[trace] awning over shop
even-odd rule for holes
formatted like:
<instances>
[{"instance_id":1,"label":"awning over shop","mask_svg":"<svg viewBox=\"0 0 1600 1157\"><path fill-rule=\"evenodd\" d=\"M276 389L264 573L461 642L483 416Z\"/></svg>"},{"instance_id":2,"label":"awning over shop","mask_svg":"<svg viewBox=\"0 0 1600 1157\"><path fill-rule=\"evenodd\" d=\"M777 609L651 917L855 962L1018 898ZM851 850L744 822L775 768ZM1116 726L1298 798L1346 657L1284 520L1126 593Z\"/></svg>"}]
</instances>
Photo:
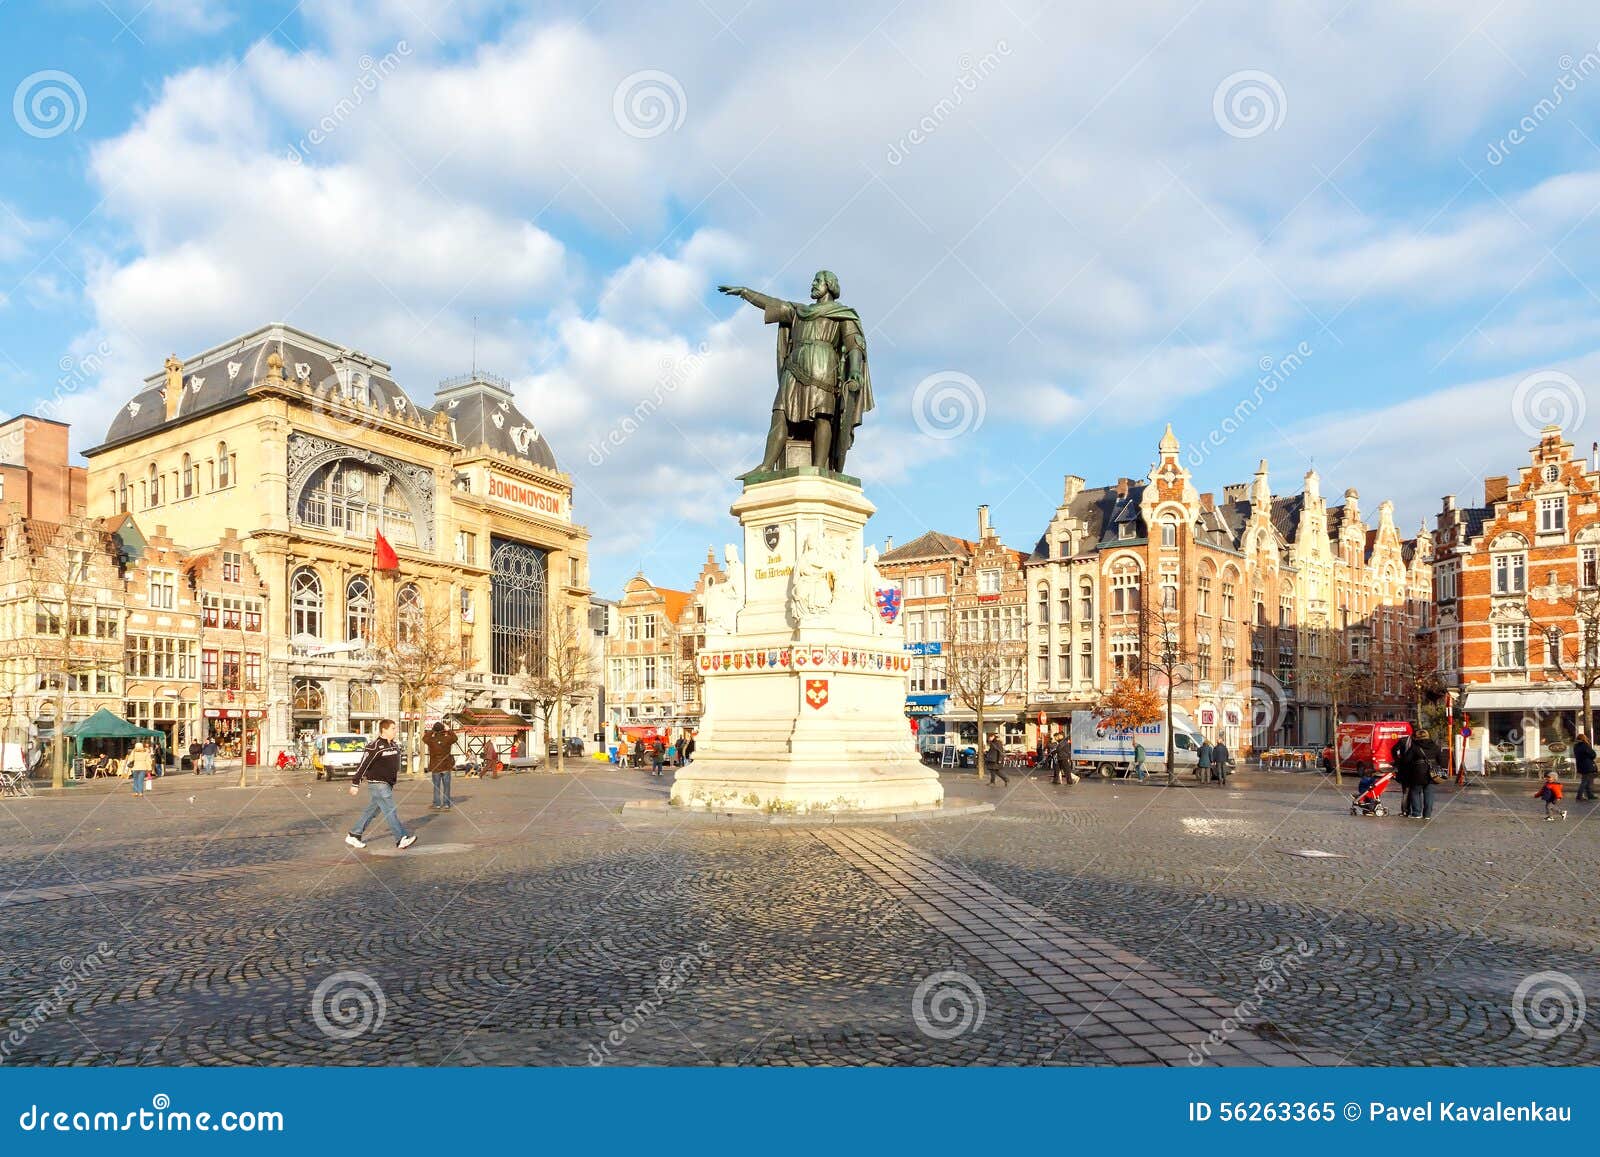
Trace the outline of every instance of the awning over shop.
<instances>
[{"instance_id":1,"label":"awning over shop","mask_svg":"<svg viewBox=\"0 0 1600 1157\"><path fill-rule=\"evenodd\" d=\"M528 723L519 716L500 709L488 708L467 708L448 717L458 729L468 735L481 736L515 736L527 729Z\"/></svg>"},{"instance_id":2,"label":"awning over shop","mask_svg":"<svg viewBox=\"0 0 1600 1157\"><path fill-rule=\"evenodd\" d=\"M1581 697L1576 688L1556 691L1534 690L1500 690L1490 691L1468 690L1463 708L1469 713L1486 710L1516 710L1531 711L1572 710L1581 709Z\"/></svg>"}]
</instances>

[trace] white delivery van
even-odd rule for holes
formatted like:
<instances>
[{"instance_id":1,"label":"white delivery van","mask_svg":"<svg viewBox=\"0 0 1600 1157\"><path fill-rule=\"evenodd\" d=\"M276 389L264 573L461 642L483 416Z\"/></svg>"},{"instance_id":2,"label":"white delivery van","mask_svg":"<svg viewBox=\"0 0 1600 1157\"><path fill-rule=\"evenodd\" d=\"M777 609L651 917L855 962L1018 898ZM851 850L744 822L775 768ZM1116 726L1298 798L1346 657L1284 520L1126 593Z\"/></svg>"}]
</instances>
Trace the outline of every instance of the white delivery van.
<instances>
[{"instance_id":1,"label":"white delivery van","mask_svg":"<svg viewBox=\"0 0 1600 1157\"><path fill-rule=\"evenodd\" d=\"M1097 764L1101 775L1109 777L1119 770L1132 770L1135 742L1143 746L1146 753L1145 768L1148 774L1165 770L1167 743L1165 719L1133 730L1113 730L1105 728L1091 711L1074 711L1071 720L1072 757L1076 761ZM1173 713L1174 747L1174 768L1192 769L1198 765L1198 750L1203 737L1186 712L1175 709Z\"/></svg>"},{"instance_id":2,"label":"white delivery van","mask_svg":"<svg viewBox=\"0 0 1600 1157\"><path fill-rule=\"evenodd\" d=\"M313 763L317 779L348 779L354 776L366 747L372 737L358 733L319 734L314 740Z\"/></svg>"}]
</instances>

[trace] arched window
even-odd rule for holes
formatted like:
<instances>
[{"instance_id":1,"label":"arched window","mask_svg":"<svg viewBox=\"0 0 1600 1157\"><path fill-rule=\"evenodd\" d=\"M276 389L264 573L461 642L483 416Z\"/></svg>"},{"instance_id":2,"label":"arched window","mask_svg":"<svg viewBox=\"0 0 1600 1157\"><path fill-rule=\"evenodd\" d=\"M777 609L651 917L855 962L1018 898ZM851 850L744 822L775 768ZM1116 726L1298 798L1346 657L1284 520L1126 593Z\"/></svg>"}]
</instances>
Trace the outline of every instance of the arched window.
<instances>
[{"instance_id":1,"label":"arched window","mask_svg":"<svg viewBox=\"0 0 1600 1157\"><path fill-rule=\"evenodd\" d=\"M1111 576L1112 613L1138 612L1141 608L1141 576L1137 564L1128 559L1114 566Z\"/></svg>"},{"instance_id":2,"label":"arched window","mask_svg":"<svg viewBox=\"0 0 1600 1157\"><path fill-rule=\"evenodd\" d=\"M148 471L147 486L147 505L152 507L160 504L160 477L156 466L151 464Z\"/></svg>"},{"instance_id":3,"label":"arched window","mask_svg":"<svg viewBox=\"0 0 1600 1157\"><path fill-rule=\"evenodd\" d=\"M1174 516L1168 515L1163 518L1160 525L1161 547L1169 549L1177 547L1178 522Z\"/></svg>"},{"instance_id":4,"label":"arched window","mask_svg":"<svg viewBox=\"0 0 1600 1157\"><path fill-rule=\"evenodd\" d=\"M128 513L129 505L129 485L125 473L118 473L117 498L119 513Z\"/></svg>"},{"instance_id":5,"label":"arched window","mask_svg":"<svg viewBox=\"0 0 1600 1157\"><path fill-rule=\"evenodd\" d=\"M406 582L398 591L396 602L396 618L399 641L408 644L414 642L422 628L423 618L423 606L420 594L415 584Z\"/></svg>"},{"instance_id":6,"label":"arched window","mask_svg":"<svg viewBox=\"0 0 1600 1157\"><path fill-rule=\"evenodd\" d=\"M321 638L323 632L323 588L317 573L309 568L301 568L293 574L290 586L291 620L291 635Z\"/></svg>"},{"instance_id":7,"label":"arched window","mask_svg":"<svg viewBox=\"0 0 1600 1157\"><path fill-rule=\"evenodd\" d=\"M231 466L227 442L223 441L218 443L217 458L217 484L220 489L231 485Z\"/></svg>"},{"instance_id":8,"label":"arched window","mask_svg":"<svg viewBox=\"0 0 1600 1157\"><path fill-rule=\"evenodd\" d=\"M185 453L182 458L181 491L182 497L187 498L192 497L194 492L193 481L194 477L190 455Z\"/></svg>"},{"instance_id":9,"label":"arched window","mask_svg":"<svg viewBox=\"0 0 1600 1157\"><path fill-rule=\"evenodd\" d=\"M373 607L372 588L366 576L356 576L349 581L346 588L346 641L362 640L368 638Z\"/></svg>"},{"instance_id":10,"label":"arched window","mask_svg":"<svg viewBox=\"0 0 1600 1157\"><path fill-rule=\"evenodd\" d=\"M417 544L416 521L404 493L386 472L352 460L340 459L322 467L312 474L300 492L296 505L296 517L302 524L350 537L371 540L375 530L380 530L392 544L412 546Z\"/></svg>"},{"instance_id":11,"label":"arched window","mask_svg":"<svg viewBox=\"0 0 1600 1157\"><path fill-rule=\"evenodd\" d=\"M1038 611L1038 620L1041 625L1048 625L1050 618L1050 594L1048 584L1040 583L1037 589Z\"/></svg>"},{"instance_id":12,"label":"arched window","mask_svg":"<svg viewBox=\"0 0 1600 1157\"><path fill-rule=\"evenodd\" d=\"M1093 584L1091 579L1084 577L1079 584L1079 620L1086 623L1094 621L1094 605Z\"/></svg>"},{"instance_id":13,"label":"arched window","mask_svg":"<svg viewBox=\"0 0 1600 1157\"><path fill-rule=\"evenodd\" d=\"M349 685L348 698L348 709L351 716L369 716L379 714L379 697L377 687L372 683L352 681Z\"/></svg>"},{"instance_id":14,"label":"arched window","mask_svg":"<svg viewBox=\"0 0 1600 1157\"><path fill-rule=\"evenodd\" d=\"M298 676L292 683L292 711L294 715L322 717L325 713L325 696L321 685L317 680Z\"/></svg>"}]
</instances>

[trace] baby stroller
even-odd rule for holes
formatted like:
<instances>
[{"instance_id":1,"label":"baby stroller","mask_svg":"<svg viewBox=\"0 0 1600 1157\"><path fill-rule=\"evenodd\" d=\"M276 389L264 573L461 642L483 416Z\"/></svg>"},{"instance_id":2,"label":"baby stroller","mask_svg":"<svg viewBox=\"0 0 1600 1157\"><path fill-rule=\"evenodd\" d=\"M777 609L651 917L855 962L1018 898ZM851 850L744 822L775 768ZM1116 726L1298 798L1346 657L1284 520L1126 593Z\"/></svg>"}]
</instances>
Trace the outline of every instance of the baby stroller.
<instances>
[{"instance_id":1,"label":"baby stroller","mask_svg":"<svg viewBox=\"0 0 1600 1157\"><path fill-rule=\"evenodd\" d=\"M1387 771L1380 775L1371 773L1360 778L1356 794L1351 797L1350 815L1360 815L1383 816L1388 812L1381 799L1387 787L1395 778L1393 771Z\"/></svg>"}]
</instances>

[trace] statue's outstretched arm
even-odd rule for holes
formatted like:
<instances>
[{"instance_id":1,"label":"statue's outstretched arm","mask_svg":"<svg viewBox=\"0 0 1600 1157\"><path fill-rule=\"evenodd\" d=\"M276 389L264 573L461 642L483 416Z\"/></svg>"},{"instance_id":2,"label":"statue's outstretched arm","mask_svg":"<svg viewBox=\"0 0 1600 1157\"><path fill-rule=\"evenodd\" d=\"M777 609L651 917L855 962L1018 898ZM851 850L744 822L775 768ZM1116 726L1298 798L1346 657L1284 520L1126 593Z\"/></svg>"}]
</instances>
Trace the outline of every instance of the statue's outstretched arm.
<instances>
[{"instance_id":1,"label":"statue's outstretched arm","mask_svg":"<svg viewBox=\"0 0 1600 1157\"><path fill-rule=\"evenodd\" d=\"M763 294L742 286L719 285L717 289L724 294L738 297L750 304L765 311L784 303L782 299Z\"/></svg>"}]
</instances>

